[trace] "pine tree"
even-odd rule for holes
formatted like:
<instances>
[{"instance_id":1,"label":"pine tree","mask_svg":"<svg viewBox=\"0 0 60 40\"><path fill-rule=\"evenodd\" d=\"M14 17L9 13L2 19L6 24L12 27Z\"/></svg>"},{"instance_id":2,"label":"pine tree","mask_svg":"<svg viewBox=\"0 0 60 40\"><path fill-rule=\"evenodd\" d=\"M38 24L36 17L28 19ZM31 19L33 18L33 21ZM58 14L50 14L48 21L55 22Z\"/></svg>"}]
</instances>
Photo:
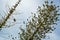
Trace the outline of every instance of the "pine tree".
<instances>
[{"instance_id":1,"label":"pine tree","mask_svg":"<svg viewBox=\"0 0 60 40\"><path fill-rule=\"evenodd\" d=\"M26 29L23 29L21 28L22 33L20 33L20 39L23 40L41 40L41 39L46 37L46 33L52 33L50 32L54 31L55 27L51 26L51 25L55 24L53 25L58 24L56 22L60 20L58 18L60 14L58 14L59 10L59 6L54 5L52 0L50 3L50 5L48 1L44 1L46 2L43 4L43 7L40 7L39 5L37 13L34 13L34 15L31 19L31 20L27 22L26 27Z\"/></svg>"}]
</instances>

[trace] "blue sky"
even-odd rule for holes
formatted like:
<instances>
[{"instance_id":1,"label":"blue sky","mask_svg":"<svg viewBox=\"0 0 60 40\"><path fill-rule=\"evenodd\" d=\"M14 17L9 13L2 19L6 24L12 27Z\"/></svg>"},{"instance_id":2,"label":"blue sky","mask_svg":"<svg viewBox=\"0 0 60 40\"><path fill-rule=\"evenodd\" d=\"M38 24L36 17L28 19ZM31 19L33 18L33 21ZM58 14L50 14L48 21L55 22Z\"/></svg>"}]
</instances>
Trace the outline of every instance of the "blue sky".
<instances>
[{"instance_id":1,"label":"blue sky","mask_svg":"<svg viewBox=\"0 0 60 40\"><path fill-rule=\"evenodd\" d=\"M15 40L19 40L18 37L18 33L20 30L19 29L22 25L25 30L25 24L23 24L23 21L27 22L25 21L27 21L27 17L28 19L31 15L32 17L31 12L36 12L37 11L37 7L42 5L44 2L45 1L39 0L21 0L21 2L18 6L15 11L7 22L8 26L10 24L12 24L13 20L14 17L16 20L15 24L16 23L18 23L13 26L8 28L3 28L0 32L0 40L13 40L11 38L16 36L18 38ZM0 12L1 16L0 14L0 19L2 19L2 16L6 15L10 7L13 7L11 6L15 4L13 3L17 3L15 2L19 0L0 0ZM60 22L57 23L59 24L54 26L56 27L55 31L54 31L51 33L50 33L46 35L50 37L50 39L46 38L47 39L41 39L44 40L59 40L60 38L60 30L59 32L60 27L58 26L60 26ZM59 1L60 3L60 0L53 0L54 2L54 4L59 5L60 5ZM13 37L10 36L11 34L12 36ZM50 1L51 0L49 0L49 1ZM3 13L3 11L4 11L4 12ZM6 27L6 26L5 25L5 27Z\"/></svg>"}]
</instances>

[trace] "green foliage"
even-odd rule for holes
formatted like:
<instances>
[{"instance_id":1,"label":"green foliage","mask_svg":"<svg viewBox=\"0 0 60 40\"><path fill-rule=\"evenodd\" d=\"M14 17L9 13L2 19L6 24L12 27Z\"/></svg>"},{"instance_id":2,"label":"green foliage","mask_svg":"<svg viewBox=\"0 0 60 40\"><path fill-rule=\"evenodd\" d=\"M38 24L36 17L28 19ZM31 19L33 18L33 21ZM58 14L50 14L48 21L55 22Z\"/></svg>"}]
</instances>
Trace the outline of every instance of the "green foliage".
<instances>
[{"instance_id":1,"label":"green foliage","mask_svg":"<svg viewBox=\"0 0 60 40\"><path fill-rule=\"evenodd\" d=\"M54 5L52 0L50 5L48 1L45 1L45 4L43 4L43 8L42 9L39 5L37 13L35 13L31 20L27 22L29 23L26 24L26 30L22 29L21 28L22 32L20 35L20 39L23 40L41 40L41 38L45 38L46 37L46 33L52 32L55 28L50 25L56 24L57 20L58 22L58 17L60 14L58 14L59 9L58 11L59 6ZM36 14L37 14L37 15L36 16Z\"/></svg>"}]
</instances>

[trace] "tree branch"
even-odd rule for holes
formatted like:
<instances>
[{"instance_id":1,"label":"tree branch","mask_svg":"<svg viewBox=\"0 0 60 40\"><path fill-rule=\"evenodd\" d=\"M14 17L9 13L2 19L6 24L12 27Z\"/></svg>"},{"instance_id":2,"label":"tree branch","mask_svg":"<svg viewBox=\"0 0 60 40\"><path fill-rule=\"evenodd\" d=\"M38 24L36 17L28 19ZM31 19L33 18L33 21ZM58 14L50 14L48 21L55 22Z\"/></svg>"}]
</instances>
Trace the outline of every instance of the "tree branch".
<instances>
[{"instance_id":1,"label":"tree branch","mask_svg":"<svg viewBox=\"0 0 60 40\"><path fill-rule=\"evenodd\" d=\"M4 26L11 15L12 13L13 15L13 13L20 2L22 0L18 0L18 2L10 9L11 10L7 12L9 13L6 14L8 14L1 24L0 23L0 27L1 29L3 25Z\"/></svg>"}]
</instances>

